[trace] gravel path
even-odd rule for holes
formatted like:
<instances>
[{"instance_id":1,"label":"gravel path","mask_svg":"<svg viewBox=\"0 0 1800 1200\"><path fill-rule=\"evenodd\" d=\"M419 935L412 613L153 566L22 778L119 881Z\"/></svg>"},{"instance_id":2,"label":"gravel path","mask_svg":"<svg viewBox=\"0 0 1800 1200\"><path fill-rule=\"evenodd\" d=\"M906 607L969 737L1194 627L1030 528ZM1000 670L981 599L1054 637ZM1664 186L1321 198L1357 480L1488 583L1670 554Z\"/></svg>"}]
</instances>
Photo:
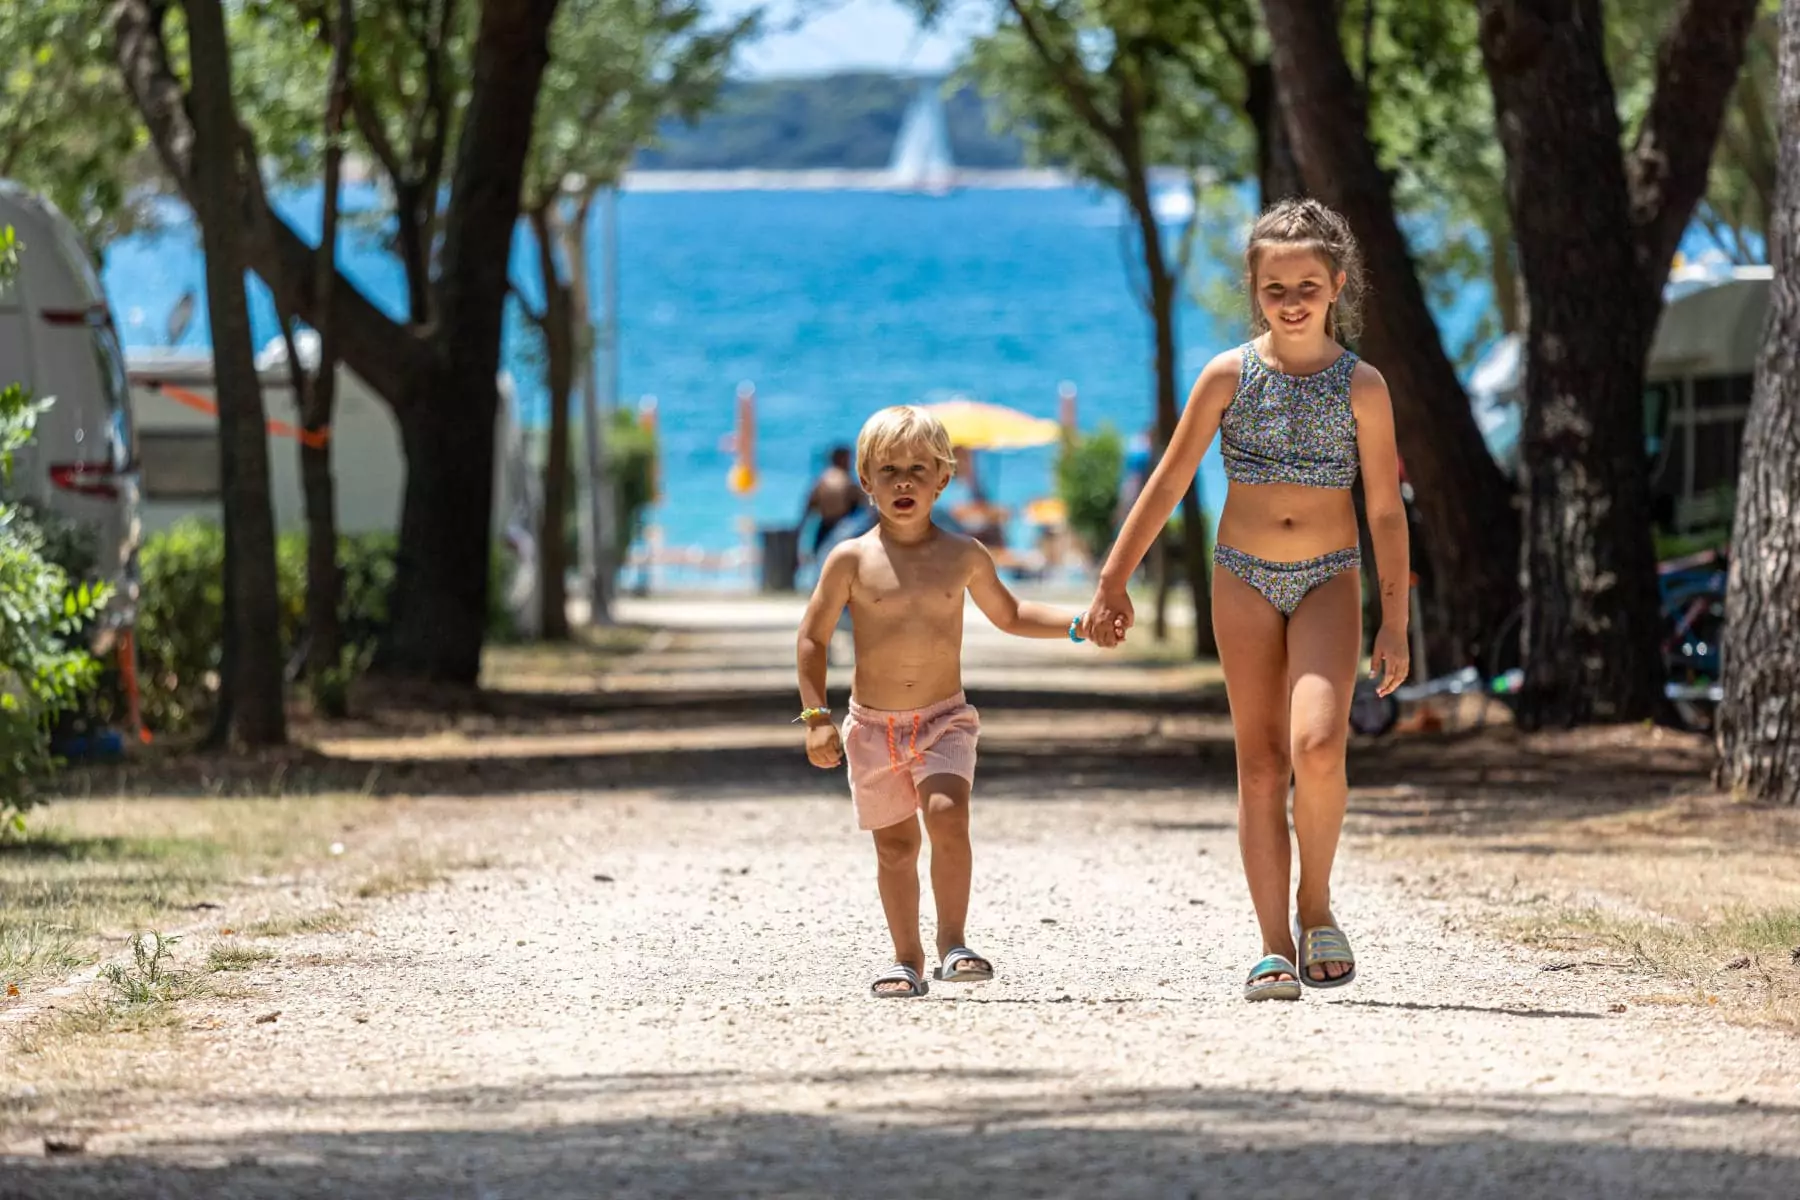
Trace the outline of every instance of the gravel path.
<instances>
[{"instance_id":1,"label":"gravel path","mask_svg":"<svg viewBox=\"0 0 1800 1200\"><path fill-rule=\"evenodd\" d=\"M1001 972L990 985L936 985L924 1001L872 1001L864 991L886 948L866 837L855 833L835 774L778 795L690 790L414 802L403 819L426 847L481 847L496 863L423 892L359 904L356 932L286 938L237 1000L197 1002L178 1060L136 1064L149 1073L90 1115L85 1155L0 1159L0 1197L422 1198L1047 1196L1482 1197L1794 1197L1800 1194L1800 1039L1728 1025L1707 1011L1638 1004L1614 972L1542 972L1529 957L1468 931L1469 904L1424 899L1394 859L1345 853L1337 909L1362 959L1358 984L1291 1004L1244 1005L1238 985L1257 949L1237 862L1231 798L1221 791L1085 790L1053 778L976 801L977 890L970 940Z\"/></svg>"}]
</instances>

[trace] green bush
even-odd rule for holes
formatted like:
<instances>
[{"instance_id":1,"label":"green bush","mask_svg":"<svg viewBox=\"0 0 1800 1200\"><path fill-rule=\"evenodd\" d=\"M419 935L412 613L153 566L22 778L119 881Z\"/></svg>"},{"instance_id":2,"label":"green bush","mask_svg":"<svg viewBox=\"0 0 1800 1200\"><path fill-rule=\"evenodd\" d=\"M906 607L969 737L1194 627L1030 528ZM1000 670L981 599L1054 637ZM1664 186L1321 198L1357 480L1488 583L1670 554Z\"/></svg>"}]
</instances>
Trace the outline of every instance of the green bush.
<instances>
[{"instance_id":1,"label":"green bush","mask_svg":"<svg viewBox=\"0 0 1800 1200\"><path fill-rule=\"evenodd\" d=\"M223 535L218 525L190 519L165 532L146 538L138 552L141 582L137 624L137 643L141 712L147 726L158 733L174 733L201 726L210 714L219 684L223 601ZM283 580L284 615L287 588Z\"/></svg>"},{"instance_id":2,"label":"green bush","mask_svg":"<svg viewBox=\"0 0 1800 1200\"><path fill-rule=\"evenodd\" d=\"M639 536L644 515L653 499L656 446L655 435L626 410L615 409L605 448L609 474L616 487L614 536L613 546L621 553ZM569 562L580 561L582 533L586 522L587 489L573 485L577 474L576 464L571 465L571 486L565 489L565 551Z\"/></svg>"},{"instance_id":3,"label":"green bush","mask_svg":"<svg viewBox=\"0 0 1800 1200\"><path fill-rule=\"evenodd\" d=\"M46 556L45 535L26 507L0 492L0 836L23 829L24 813L37 802L31 782L50 766L49 730L58 715L75 707L98 678L98 667L77 635L107 601L106 589L73 584L67 571ZM52 402L35 400L17 383L0 387L0 481L10 493L13 455L31 440L38 417ZM0 279L11 274L16 262L13 233L0 228Z\"/></svg>"},{"instance_id":4,"label":"green bush","mask_svg":"<svg viewBox=\"0 0 1800 1200\"><path fill-rule=\"evenodd\" d=\"M1105 554L1114 537L1124 463L1125 440L1110 424L1103 424L1095 433L1066 436L1055 466L1056 490L1065 507L1070 528L1095 558Z\"/></svg>"},{"instance_id":5,"label":"green bush","mask_svg":"<svg viewBox=\"0 0 1800 1200\"><path fill-rule=\"evenodd\" d=\"M488 609L486 635L489 642L512 642L518 639L518 629L512 613L507 606L507 593L512 581L513 565L511 555L502 544L497 544L490 550L489 561Z\"/></svg>"},{"instance_id":6,"label":"green bush","mask_svg":"<svg viewBox=\"0 0 1800 1200\"><path fill-rule=\"evenodd\" d=\"M141 593L138 622L138 644L142 713L147 726L162 734L196 730L210 718L219 687L222 650L224 545L222 528L211 522L193 517L147 539L140 551ZM327 683L340 691L367 663L388 620L396 539L388 533L340 537L338 554L345 582L339 611L344 643L344 677ZM280 537L277 548L277 574L283 657L296 663L305 633L306 535L294 533Z\"/></svg>"},{"instance_id":7,"label":"green bush","mask_svg":"<svg viewBox=\"0 0 1800 1200\"><path fill-rule=\"evenodd\" d=\"M624 409L615 409L614 425L607 443L609 466L618 487L617 523L615 546L619 549L618 560L623 562L625 550L637 539L644 515L653 499L655 463L657 449L655 435Z\"/></svg>"},{"instance_id":8,"label":"green bush","mask_svg":"<svg viewBox=\"0 0 1800 1200\"><path fill-rule=\"evenodd\" d=\"M138 624L139 670L143 719L152 730L165 734L195 731L210 718L220 684L223 618L223 531L216 523L192 517L146 540L140 551L141 591ZM354 677L366 669L390 619L390 598L395 578L397 538L390 533L342 535L337 552L344 584L339 611L343 639L342 664L330 679L315 681L314 697L337 709ZM299 532L282 535L277 544L277 572L283 658L298 671L305 638L306 536ZM496 549L490 583L490 637L508 637L511 623L503 605L505 561Z\"/></svg>"}]
</instances>

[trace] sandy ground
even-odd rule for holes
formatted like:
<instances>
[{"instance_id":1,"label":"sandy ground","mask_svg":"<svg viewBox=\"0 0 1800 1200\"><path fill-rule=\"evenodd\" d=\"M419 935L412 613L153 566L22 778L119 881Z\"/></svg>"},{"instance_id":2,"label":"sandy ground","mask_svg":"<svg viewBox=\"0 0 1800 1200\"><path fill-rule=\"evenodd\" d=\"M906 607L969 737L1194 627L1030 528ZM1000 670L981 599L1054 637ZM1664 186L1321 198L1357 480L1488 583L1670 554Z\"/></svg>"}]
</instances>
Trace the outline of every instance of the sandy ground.
<instances>
[{"instance_id":1,"label":"sandy ground","mask_svg":"<svg viewBox=\"0 0 1800 1200\"><path fill-rule=\"evenodd\" d=\"M565 789L401 802L395 821L422 853L479 851L492 863L422 892L355 903L353 932L282 938L236 998L190 1001L178 1042L120 1053L108 1085L62 1094L17 1056L0 1075L0 1098L15 1107L0 1197L482 1197L940 1196L1761 1197L1800 1197L1800 1039L1731 1025L1708 1011L1640 1003L1631 978L1603 969L1544 972L1539 961L1477 932L1482 900L1426 885L1400 852L1344 853L1336 908L1362 959L1357 984L1290 1004L1243 1004L1238 987L1258 948L1237 861L1230 782L1213 755L1147 757L1118 772L1007 748L1037 736L1025 716L992 713L998 768L976 787L977 891L970 941L1000 968L989 985L936 985L923 1001L872 1001L865 989L886 954L867 838L854 832L838 775L761 769L763 749L719 748L756 764L740 781ZM1357 781L1379 791L1403 760L1375 757ZM44 1156L47 1129L80 1137L83 1154Z\"/></svg>"}]
</instances>

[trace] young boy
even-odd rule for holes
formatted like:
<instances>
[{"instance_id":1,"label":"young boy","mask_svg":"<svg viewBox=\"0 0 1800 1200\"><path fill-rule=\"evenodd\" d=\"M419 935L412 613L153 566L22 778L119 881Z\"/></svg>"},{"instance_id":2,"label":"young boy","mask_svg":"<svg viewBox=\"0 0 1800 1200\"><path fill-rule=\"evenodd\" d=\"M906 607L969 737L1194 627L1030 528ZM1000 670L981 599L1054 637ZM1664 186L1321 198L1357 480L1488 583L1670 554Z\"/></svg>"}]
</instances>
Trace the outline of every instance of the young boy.
<instances>
[{"instance_id":1,"label":"young boy","mask_svg":"<svg viewBox=\"0 0 1800 1200\"><path fill-rule=\"evenodd\" d=\"M942 530L932 520L932 506L949 484L955 465L944 426L922 409L902 406L877 412L858 435L856 475L879 515L876 528L833 549L824 563L798 637L798 672L809 761L828 769L846 761L858 827L874 832L880 895L894 945L895 965L878 976L870 989L877 998L902 998L926 995L919 913L920 812L932 845L931 876L936 907L940 982L978 982L994 978L993 964L964 945L971 875L968 811L980 720L961 690L960 665L965 590L999 630L1025 637L1086 639L1085 616L1018 600L1001 582L990 554L979 542ZM827 646L844 606L850 608L855 655L852 695L841 738L826 706Z\"/></svg>"}]
</instances>

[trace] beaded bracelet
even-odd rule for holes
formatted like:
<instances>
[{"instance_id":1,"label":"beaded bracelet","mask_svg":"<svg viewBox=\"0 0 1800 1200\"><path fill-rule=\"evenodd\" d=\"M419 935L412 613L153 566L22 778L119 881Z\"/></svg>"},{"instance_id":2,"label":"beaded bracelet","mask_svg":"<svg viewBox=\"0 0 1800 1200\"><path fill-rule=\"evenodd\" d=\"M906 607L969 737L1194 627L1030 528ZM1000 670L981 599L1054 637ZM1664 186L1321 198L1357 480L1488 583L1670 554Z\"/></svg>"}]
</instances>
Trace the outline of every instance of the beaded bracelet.
<instances>
[{"instance_id":1,"label":"beaded bracelet","mask_svg":"<svg viewBox=\"0 0 1800 1200\"><path fill-rule=\"evenodd\" d=\"M829 708L809 707L803 709L800 714L792 723L805 723L816 717L827 718L831 715Z\"/></svg>"},{"instance_id":2,"label":"beaded bracelet","mask_svg":"<svg viewBox=\"0 0 1800 1200\"><path fill-rule=\"evenodd\" d=\"M1087 613L1083 612L1072 617L1068 630L1068 635L1071 642L1079 644L1087 641L1076 632Z\"/></svg>"}]
</instances>

